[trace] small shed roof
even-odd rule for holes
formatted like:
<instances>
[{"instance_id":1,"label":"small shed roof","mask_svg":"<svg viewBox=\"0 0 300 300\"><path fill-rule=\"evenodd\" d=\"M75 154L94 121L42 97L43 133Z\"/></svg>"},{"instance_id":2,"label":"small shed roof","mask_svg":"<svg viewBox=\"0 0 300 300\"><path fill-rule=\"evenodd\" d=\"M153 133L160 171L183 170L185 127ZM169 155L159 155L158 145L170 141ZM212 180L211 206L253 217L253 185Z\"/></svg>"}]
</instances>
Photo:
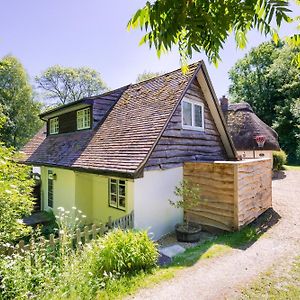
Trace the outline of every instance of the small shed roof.
<instances>
[{"instance_id":1,"label":"small shed roof","mask_svg":"<svg viewBox=\"0 0 300 300\"><path fill-rule=\"evenodd\" d=\"M243 103L231 104L228 105L228 109L225 114L226 116L228 129L237 150L248 150L259 149L255 140L255 136L261 135L265 136L266 140L262 150L279 150L280 148L278 141L278 136L276 132L270 127L261 120L254 112L251 106L248 103L244 102Z\"/></svg>"}]
</instances>

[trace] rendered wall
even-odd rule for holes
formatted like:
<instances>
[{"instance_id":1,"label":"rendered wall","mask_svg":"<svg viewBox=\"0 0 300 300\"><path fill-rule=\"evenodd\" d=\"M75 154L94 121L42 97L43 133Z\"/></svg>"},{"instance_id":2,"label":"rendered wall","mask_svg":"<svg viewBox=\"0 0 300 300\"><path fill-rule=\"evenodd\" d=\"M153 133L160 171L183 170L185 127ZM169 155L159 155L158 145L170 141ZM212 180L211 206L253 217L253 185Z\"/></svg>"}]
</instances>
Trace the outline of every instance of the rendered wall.
<instances>
[{"instance_id":1,"label":"rendered wall","mask_svg":"<svg viewBox=\"0 0 300 300\"><path fill-rule=\"evenodd\" d=\"M93 204L92 200L93 194L93 183L92 179L94 175L87 174L83 173L79 173L77 172L75 176L76 176L75 192L75 207L82 211L83 214L86 215L86 221L89 223L93 222Z\"/></svg>"},{"instance_id":2,"label":"rendered wall","mask_svg":"<svg viewBox=\"0 0 300 300\"><path fill-rule=\"evenodd\" d=\"M46 210L50 208L47 206L48 198L48 170L52 170L55 175L56 173L56 180L53 180L53 206L54 213L57 213L57 208L61 206L68 210L72 210L72 206L78 208L86 217L86 223L106 223L110 217L116 219L130 213L133 209L133 180L126 180L126 209L125 211L110 207L108 203L108 177L92 174L78 172L57 168L52 168L42 167L41 171L42 187L41 191L42 195L42 209Z\"/></svg>"},{"instance_id":3,"label":"rendered wall","mask_svg":"<svg viewBox=\"0 0 300 300\"><path fill-rule=\"evenodd\" d=\"M135 228L142 229L149 229L149 232L154 234L151 237L155 240L168 233L174 231L175 224L183 221L183 214L182 210L172 207L169 203L169 199L175 200L174 191L175 186L177 186L183 178L183 168L181 167L165 170L144 171L144 177L139 179L134 180L134 215L135 217L134 222Z\"/></svg>"},{"instance_id":4,"label":"rendered wall","mask_svg":"<svg viewBox=\"0 0 300 300\"><path fill-rule=\"evenodd\" d=\"M133 208L133 181L125 179L126 183L126 209L125 211L114 208L109 206L108 201L108 177L103 176L91 175L93 178L93 218L94 222L99 222L103 223L108 221L109 215L114 219L119 218L131 212Z\"/></svg>"},{"instance_id":5,"label":"rendered wall","mask_svg":"<svg viewBox=\"0 0 300 300\"><path fill-rule=\"evenodd\" d=\"M41 167L42 192L42 208L46 210L49 209L48 204L48 170L52 170L54 175L56 173L56 180L53 180L53 209L56 214L58 207L63 207L67 210L71 210L74 205L75 207L75 173L72 171L59 168L53 168Z\"/></svg>"}]
</instances>

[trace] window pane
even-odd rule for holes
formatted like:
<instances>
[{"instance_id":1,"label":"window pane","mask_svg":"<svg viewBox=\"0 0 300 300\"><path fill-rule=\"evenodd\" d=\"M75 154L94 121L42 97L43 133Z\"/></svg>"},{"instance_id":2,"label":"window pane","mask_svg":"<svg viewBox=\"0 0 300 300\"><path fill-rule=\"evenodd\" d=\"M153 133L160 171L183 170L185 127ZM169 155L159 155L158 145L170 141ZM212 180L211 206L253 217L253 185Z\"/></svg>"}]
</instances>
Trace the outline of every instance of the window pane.
<instances>
[{"instance_id":1,"label":"window pane","mask_svg":"<svg viewBox=\"0 0 300 300\"><path fill-rule=\"evenodd\" d=\"M77 111L77 129L85 129L90 127L90 108L86 108L88 109L83 109L79 111Z\"/></svg>"},{"instance_id":2,"label":"window pane","mask_svg":"<svg viewBox=\"0 0 300 300\"><path fill-rule=\"evenodd\" d=\"M119 207L124 208L125 208L125 197L119 197Z\"/></svg>"},{"instance_id":3,"label":"window pane","mask_svg":"<svg viewBox=\"0 0 300 300\"><path fill-rule=\"evenodd\" d=\"M113 194L111 194L110 197L110 205L115 206L117 206L117 196Z\"/></svg>"},{"instance_id":4,"label":"window pane","mask_svg":"<svg viewBox=\"0 0 300 300\"><path fill-rule=\"evenodd\" d=\"M125 185L119 185L119 196L125 196Z\"/></svg>"},{"instance_id":5,"label":"window pane","mask_svg":"<svg viewBox=\"0 0 300 300\"><path fill-rule=\"evenodd\" d=\"M192 107L191 103L190 103L183 101L183 125L187 125L192 126Z\"/></svg>"},{"instance_id":6,"label":"window pane","mask_svg":"<svg viewBox=\"0 0 300 300\"><path fill-rule=\"evenodd\" d=\"M54 134L58 133L59 129L59 125L58 118L52 118L54 119L50 119L49 124L49 130L50 134Z\"/></svg>"},{"instance_id":7,"label":"window pane","mask_svg":"<svg viewBox=\"0 0 300 300\"><path fill-rule=\"evenodd\" d=\"M199 127L203 127L202 112L202 106L198 105L194 105L194 122L195 122L194 126Z\"/></svg>"},{"instance_id":8,"label":"window pane","mask_svg":"<svg viewBox=\"0 0 300 300\"><path fill-rule=\"evenodd\" d=\"M117 190L116 188L116 184L111 184L111 193L116 194Z\"/></svg>"},{"instance_id":9,"label":"window pane","mask_svg":"<svg viewBox=\"0 0 300 300\"><path fill-rule=\"evenodd\" d=\"M53 172L50 170L48 170L48 207L54 208L53 207Z\"/></svg>"}]
</instances>

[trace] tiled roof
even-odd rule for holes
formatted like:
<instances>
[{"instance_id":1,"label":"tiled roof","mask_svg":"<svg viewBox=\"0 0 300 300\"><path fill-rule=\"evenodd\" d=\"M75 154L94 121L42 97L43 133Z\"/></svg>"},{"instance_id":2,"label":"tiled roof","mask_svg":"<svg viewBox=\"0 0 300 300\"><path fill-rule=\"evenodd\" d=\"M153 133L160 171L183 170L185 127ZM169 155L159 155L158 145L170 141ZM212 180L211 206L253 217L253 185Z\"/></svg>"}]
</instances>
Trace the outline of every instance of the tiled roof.
<instances>
[{"instance_id":1,"label":"tiled roof","mask_svg":"<svg viewBox=\"0 0 300 300\"><path fill-rule=\"evenodd\" d=\"M22 149L26 155L25 163L50 165L83 169L100 172L120 172L134 175L143 165L167 123L199 65L199 62L189 66L189 71L184 75L180 69L140 83L131 85L123 93L102 124L93 130L44 137L41 131Z\"/></svg>"},{"instance_id":2,"label":"tiled roof","mask_svg":"<svg viewBox=\"0 0 300 300\"><path fill-rule=\"evenodd\" d=\"M25 162L31 164L42 165L46 165L66 167L70 167L78 158L90 140L92 135L92 130L80 131L75 132L77 133L68 133L56 135L51 135L46 138L46 129L44 126L34 137L22 150L25 154L26 158Z\"/></svg>"}]
</instances>

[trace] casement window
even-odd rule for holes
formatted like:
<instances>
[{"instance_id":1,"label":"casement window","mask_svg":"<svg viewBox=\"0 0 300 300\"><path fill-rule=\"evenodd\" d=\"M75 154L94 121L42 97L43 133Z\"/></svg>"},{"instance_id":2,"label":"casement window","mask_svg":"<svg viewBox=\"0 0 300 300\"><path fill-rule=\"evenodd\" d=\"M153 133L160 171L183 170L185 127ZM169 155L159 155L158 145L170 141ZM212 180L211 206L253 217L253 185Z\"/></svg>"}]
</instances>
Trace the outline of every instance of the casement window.
<instances>
[{"instance_id":1,"label":"casement window","mask_svg":"<svg viewBox=\"0 0 300 300\"><path fill-rule=\"evenodd\" d=\"M48 170L48 207L53 208L53 172L52 170Z\"/></svg>"},{"instance_id":2,"label":"casement window","mask_svg":"<svg viewBox=\"0 0 300 300\"><path fill-rule=\"evenodd\" d=\"M109 178L109 206L123 210L127 209L126 208L126 184L125 180Z\"/></svg>"},{"instance_id":3,"label":"casement window","mask_svg":"<svg viewBox=\"0 0 300 300\"><path fill-rule=\"evenodd\" d=\"M51 135L54 134L58 134L59 132L59 122L58 117L54 117L56 118L51 118L49 121L49 132Z\"/></svg>"},{"instance_id":4,"label":"casement window","mask_svg":"<svg viewBox=\"0 0 300 300\"><path fill-rule=\"evenodd\" d=\"M182 102L182 127L185 129L197 130L202 131L204 130L204 105L201 103L194 101L184 99Z\"/></svg>"},{"instance_id":5,"label":"casement window","mask_svg":"<svg viewBox=\"0 0 300 300\"><path fill-rule=\"evenodd\" d=\"M90 128L91 123L90 108L87 108L77 111L77 130L87 129Z\"/></svg>"}]
</instances>

